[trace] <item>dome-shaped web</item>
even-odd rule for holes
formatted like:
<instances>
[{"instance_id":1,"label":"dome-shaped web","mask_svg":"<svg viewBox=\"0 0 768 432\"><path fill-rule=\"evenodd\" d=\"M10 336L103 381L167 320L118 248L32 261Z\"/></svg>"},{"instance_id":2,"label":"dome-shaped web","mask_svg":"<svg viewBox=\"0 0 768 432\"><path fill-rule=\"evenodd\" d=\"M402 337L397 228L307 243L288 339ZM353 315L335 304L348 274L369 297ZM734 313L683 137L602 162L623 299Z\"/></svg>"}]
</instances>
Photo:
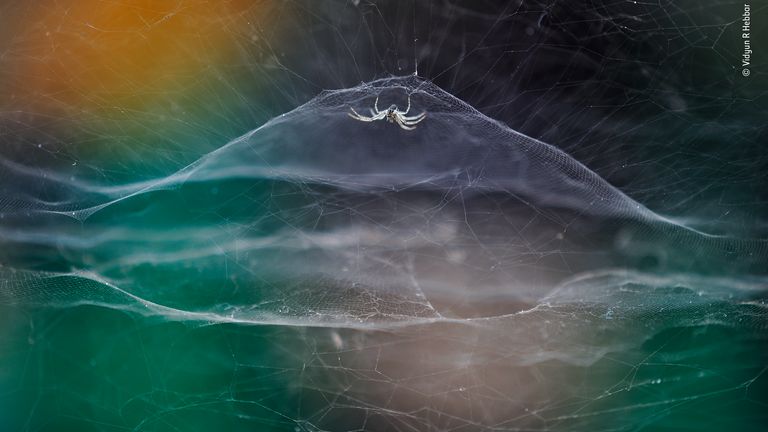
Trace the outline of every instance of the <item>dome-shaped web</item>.
<instances>
[{"instance_id":1,"label":"dome-shaped web","mask_svg":"<svg viewBox=\"0 0 768 432\"><path fill-rule=\"evenodd\" d=\"M174 174L151 181L106 186L52 172L40 177L39 172L6 162L8 185L33 178L45 196L22 196L9 187L4 190L5 243L36 245L5 253L9 262L48 262L47 273L23 273L34 287L6 291L6 297L46 304L94 302L182 319L353 326L504 315L539 305L552 290L584 275L617 267L677 273L727 267L726 272L751 271L759 275L766 248L764 241L732 239L705 234L655 214L555 147L519 133L491 119L427 81L412 76L381 79L349 89L329 91L208 154ZM414 130L405 130L385 121L361 122L348 116L352 109L366 114L378 97L380 106L396 105L403 111L410 97L413 113L427 113ZM73 218L68 225L46 222L63 216Z\"/></svg>"}]
</instances>

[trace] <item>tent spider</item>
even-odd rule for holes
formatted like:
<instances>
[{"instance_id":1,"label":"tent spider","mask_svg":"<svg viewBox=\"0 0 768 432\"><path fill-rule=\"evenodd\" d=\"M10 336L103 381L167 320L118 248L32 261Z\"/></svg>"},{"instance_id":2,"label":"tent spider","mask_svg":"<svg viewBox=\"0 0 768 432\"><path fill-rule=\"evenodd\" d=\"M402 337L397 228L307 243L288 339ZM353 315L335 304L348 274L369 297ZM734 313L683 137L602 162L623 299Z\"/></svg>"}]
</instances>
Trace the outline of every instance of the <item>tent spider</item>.
<instances>
[{"instance_id":1,"label":"tent spider","mask_svg":"<svg viewBox=\"0 0 768 432\"><path fill-rule=\"evenodd\" d=\"M422 121L426 116L426 111L416 116L406 116L411 107L411 99L409 93L407 107L405 111L400 111L395 104L392 105L384 111L380 111L378 107L378 94L374 104L374 108L370 110L371 116L369 117L358 114L354 109L350 107L351 112L347 113L350 117L358 121L369 122L386 119L389 123L395 123L405 130L411 130L415 129L415 125Z\"/></svg>"}]
</instances>

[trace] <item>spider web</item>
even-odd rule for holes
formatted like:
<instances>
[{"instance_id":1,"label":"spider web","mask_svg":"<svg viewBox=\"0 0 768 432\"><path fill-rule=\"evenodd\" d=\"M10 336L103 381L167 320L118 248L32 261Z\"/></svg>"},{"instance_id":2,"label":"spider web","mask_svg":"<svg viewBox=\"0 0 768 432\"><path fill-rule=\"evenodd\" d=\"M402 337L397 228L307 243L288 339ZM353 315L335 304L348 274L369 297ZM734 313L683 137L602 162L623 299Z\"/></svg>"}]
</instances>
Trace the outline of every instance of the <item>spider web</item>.
<instances>
[{"instance_id":1,"label":"spider web","mask_svg":"<svg viewBox=\"0 0 768 432\"><path fill-rule=\"evenodd\" d=\"M0 423L12 430L211 430L374 431L761 429L766 422L766 313L765 156L759 145L765 111L765 76L757 66L748 82L736 73L741 5L606 3L577 8L556 3L478 4L322 1L230 5L215 14L192 3L98 10L129 17L109 32L95 15L44 2L29 29L15 27L3 57L4 139L0 169ZM67 61L54 54L82 36L95 55L120 43L129 60L132 45L148 39L156 49L173 46L150 75L124 64L120 74L82 54ZM350 107L364 114L374 105L404 107L410 95L413 113L428 113L413 132L384 122L363 123L349 118ZM17 69L29 63L62 72L69 84L26 88ZM58 33L62 48L39 42L32 29ZM25 17L36 9L6 6L9 16ZM170 42L156 33L167 21L172 27ZM95 87L75 77L95 70ZM209 49L219 41L228 48L218 57ZM187 69L201 74L190 82Z\"/></svg>"}]
</instances>

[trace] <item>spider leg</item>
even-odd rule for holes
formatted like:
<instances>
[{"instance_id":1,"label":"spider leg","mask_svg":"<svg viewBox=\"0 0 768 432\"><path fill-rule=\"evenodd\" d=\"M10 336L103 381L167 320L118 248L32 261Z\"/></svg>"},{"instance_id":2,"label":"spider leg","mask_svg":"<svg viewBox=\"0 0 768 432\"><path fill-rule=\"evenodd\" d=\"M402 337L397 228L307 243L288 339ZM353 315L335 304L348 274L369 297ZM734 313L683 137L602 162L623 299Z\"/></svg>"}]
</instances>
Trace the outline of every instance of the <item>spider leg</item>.
<instances>
[{"instance_id":1,"label":"spider leg","mask_svg":"<svg viewBox=\"0 0 768 432\"><path fill-rule=\"evenodd\" d=\"M404 115L408 113L411 107L411 96L412 95L408 94L407 102L407 106L405 111L401 113Z\"/></svg>"},{"instance_id":2,"label":"spider leg","mask_svg":"<svg viewBox=\"0 0 768 432\"><path fill-rule=\"evenodd\" d=\"M407 130L411 130L415 129L415 126L412 126L403 121L403 119L399 116L395 116L395 120L396 122L402 129Z\"/></svg>"},{"instance_id":3,"label":"spider leg","mask_svg":"<svg viewBox=\"0 0 768 432\"><path fill-rule=\"evenodd\" d=\"M405 122L414 124L419 122L423 120L426 116L426 112L422 112L421 114L414 116L402 116L402 118Z\"/></svg>"},{"instance_id":4,"label":"spider leg","mask_svg":"<svg viewBox=\"0 0 768 432\"><path fill-rule=\"evenodd\" d=\"M380 111L378 105L379 95L377 95L375 100L374 107L377 115Z\"/></svg>"},{"instance_id":5,"label":"spider leg","mask_svg":"<svg viewBox=\"0 0 768 432\"><path fill-rule=\"evenodd\" d=\"M351 112L346 113L350 116L350 117L356 120L367 122L371 122L377 119L374 118L376 117L369 117L363 116L358 113L352 108L350 107Z\"/></svg>"}]
</instances>

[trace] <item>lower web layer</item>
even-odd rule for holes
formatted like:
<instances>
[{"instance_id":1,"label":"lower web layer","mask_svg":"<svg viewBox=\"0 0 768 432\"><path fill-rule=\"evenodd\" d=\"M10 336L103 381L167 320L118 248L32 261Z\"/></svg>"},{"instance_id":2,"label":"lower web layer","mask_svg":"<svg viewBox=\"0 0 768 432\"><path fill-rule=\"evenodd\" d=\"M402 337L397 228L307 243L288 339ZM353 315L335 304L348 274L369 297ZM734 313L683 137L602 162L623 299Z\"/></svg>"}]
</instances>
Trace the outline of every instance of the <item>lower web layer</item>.
<instances>
[{"instance_id":1,"label":"lower web layer","mask_svg":"<svg viewBox=\"0 0 768 432\"><path fill-rule=\"evenodd\" d=\"M652 286L642 274L596 274L592 284L582 279L573 286L600 286L601 295L574 300L567 286L548 301L521 312L492 318L442 319L398 325L384 323L350 328L302 326L298 323L266 325L234 321L217 315L137 313L135 306L78 306L37 308L3 303L2 360L13 371L28 371L2 375L4 423L14 431L35 428L156 431L172 429L200 431L213 429L290 431L345 430L622 430L680 428L717 431L727 424L757 430L764 420L766 374L765 329L768 324L765 304L746 289L740 299L724 299L720 284L706 287L706 281L669 278ZM65 292L62 279L53 286Z\"/></svg>"}]
</instances>

